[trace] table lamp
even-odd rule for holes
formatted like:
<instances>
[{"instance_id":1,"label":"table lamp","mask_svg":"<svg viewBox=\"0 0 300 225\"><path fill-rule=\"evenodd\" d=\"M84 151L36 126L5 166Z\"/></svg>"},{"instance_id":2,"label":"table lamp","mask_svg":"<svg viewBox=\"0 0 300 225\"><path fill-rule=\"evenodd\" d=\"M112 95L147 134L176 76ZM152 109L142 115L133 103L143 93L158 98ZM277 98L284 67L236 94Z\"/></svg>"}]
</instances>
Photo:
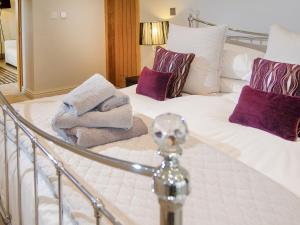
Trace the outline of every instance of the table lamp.
<instances>
[{"instance_id":1,"label":"table lamp","mask_svg":"<svg viewBox=\"0 0 300 225\"><path fill-rule=\"evenodd\" d=\"M169 22L167 21L163 21L159 22L144 22L140 23L140 45L148 45L153 46L162 45L166 44L168 35L169 27Z\"/></svg>"}]
</instances>

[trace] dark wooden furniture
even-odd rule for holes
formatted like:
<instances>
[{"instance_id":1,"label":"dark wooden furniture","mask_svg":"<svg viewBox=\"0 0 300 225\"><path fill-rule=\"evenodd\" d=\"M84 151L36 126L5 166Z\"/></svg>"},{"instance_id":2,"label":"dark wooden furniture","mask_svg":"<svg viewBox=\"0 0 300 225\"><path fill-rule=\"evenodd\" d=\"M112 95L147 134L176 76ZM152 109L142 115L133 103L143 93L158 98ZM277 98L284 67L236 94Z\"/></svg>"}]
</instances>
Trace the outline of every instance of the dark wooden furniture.
<instances>
[{"instance_id":1,"label":"dark wooden furniture","mask_svg":"<svg viewBox=\"0 0 300 225\"><path fill-rule=\"evenodd\" d=\"M126 80L126 87L128 87L134 85L138 83L139 76L134 76L130 77L127 77Z\"/></svg>"}]
</instances>

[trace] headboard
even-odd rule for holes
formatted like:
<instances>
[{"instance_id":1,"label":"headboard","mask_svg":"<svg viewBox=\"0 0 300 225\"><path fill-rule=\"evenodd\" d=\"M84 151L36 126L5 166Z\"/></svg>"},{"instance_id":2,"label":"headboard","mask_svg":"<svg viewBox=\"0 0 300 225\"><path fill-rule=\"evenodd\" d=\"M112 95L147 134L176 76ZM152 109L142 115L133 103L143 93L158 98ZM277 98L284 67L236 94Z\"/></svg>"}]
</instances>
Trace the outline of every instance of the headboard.
<instances>
[{"instance_id":1,"label":"headboard","mask_svg":"<svg viewBox=\"0 0 300 225\"><path fill-rule=\"evenodd\" d=\"M268 35L268 34L237 29L230 27L229 26L226 41L228 43L247 47L261 51L265 52L267 47ZM195 16L190 15L188 18L190 28L191 27L195 27L195 26L200 24L206 26L215 26L217 25L212 23L193 17Z\"/></svg>"}]
</instances>

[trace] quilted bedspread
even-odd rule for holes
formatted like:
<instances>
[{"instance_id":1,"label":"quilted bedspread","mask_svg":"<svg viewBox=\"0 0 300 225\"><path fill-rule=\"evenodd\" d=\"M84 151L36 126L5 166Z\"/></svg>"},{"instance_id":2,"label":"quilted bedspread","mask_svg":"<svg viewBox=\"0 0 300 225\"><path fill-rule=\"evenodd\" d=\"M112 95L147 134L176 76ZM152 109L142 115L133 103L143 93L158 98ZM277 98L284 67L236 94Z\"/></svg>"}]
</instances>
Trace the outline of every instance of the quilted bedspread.
<instances>
[{"instance_id":1,"label":"quilted bedspread","mask_svg":"<svg viewBox=\"0 0 300 225\"><path fill-rule=\"evenodd\" d=\"M194 137L190 137L184 148L184 152L180 162L190 172L192 191L184 206L184 224L219 225L245 224L266 225L298 225L300 221L300 199L273 181L241 163L203 143ZM133 174L116 169L88 160L55 146L51 143L43 141L43 143L57 159L63 162L64 166L72 172L82 184L98 197L103 200L108 209L124 224L131 225L159 225L159 208L157 197L151 191L152 179ZM156 147L150 136L146 135L138 138L94 148L95 152L122 159L154 166L158 166L162 160L155 152ZM65 206L67 212L65 218L66 224L95 224L92 207L84 198L68 181L64 179L64 190L63 194ZM44 209L40 212L48 212L41 217L42 225L55 224L53 218L57 211L57 201L54 205L57 188L57 180L53 166L39 153L40 179L45 179L49 189L53 191L52 195L44 191L39 197ZM31 153L30 142L22 135L22 150L28 157ZM34 200L27 197L27 204L32 204ZM9 145L11 151L15 150L13 145ZM14 128L10 127L12 138ZM110 224L105 219L103 224Z\"/></svg>"}]
</instances>

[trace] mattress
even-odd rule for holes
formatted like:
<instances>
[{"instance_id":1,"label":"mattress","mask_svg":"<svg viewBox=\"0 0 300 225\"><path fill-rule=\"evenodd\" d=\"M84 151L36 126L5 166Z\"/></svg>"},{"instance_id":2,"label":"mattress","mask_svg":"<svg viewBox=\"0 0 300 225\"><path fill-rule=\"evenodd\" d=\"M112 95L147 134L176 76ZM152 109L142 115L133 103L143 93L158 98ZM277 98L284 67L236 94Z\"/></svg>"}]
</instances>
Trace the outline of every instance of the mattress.
<instances>
[{"instance_id":1,"label":"mattress","mask_svg":"<svg viewBox=\"0 0 300 225\"><path fill-rule=\"evenodd\" d=\"M299 224L299 173L299 142L292 143L257 130L228 123L227 119L234 107L237 96L232 94L209 96L187 96L162 102L158 102L146 97L135 94L134 87L121 90L130 95L133 107L136 113L142 113L151 118L166 112L171 112L183 115L188 123L192 136L185 148L181 163L191 172L192 184L192 194L188 197L184 210L184 224L210 224L214 225L239 224ZM61 159L68 168L94 193L104 200L107 207L125 224L158 224L159 212L156 196L151 191L151 179L134 175L129 173L94 163L56 147L51 143L43 143L52 150L52 154ZM148 135L131 141L94 148L93 151L120 158L147 164L157 166L161 160L153 151L156 147ZM50 127L50 120L60 103L63 96L42 99L16 104L15 108L29 120L47 132L54 134ZM64 194L65 202L70 212L70 218L74 218L80 224L93 224L92 209L88 203L83 201L81 196L66 182ZM42 197L53 203L54 201L56 182L53 169L41 159L41 175L46 182L51 191ZM51 219L55 213L55 205L44 204ZM226 155L234 157L242 162L234 160ZM24 142L24 150L29 143ZM244 163L256 170L248 168Z\"/></svg>"}]
</instances>

